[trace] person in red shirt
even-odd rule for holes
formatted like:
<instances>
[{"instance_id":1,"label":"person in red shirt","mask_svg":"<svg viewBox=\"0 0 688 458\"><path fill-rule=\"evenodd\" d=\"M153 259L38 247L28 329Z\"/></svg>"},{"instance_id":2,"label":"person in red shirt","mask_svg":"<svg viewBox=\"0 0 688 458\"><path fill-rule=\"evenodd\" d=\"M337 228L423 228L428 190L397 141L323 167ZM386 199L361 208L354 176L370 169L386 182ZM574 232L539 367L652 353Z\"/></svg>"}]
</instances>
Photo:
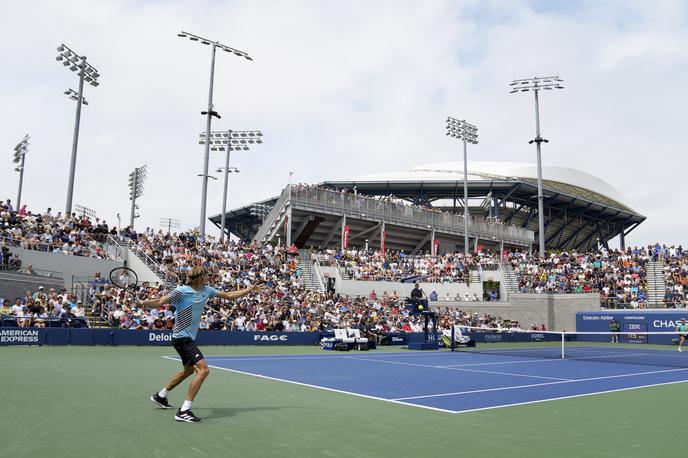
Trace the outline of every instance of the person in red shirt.
<instances>
[{"instance_id":1,"label":"person in red shirt","mask_svg":"<svg viewBox=\"0 0 688 458\"><path fill-rule=\"evenodd\" d=\"M402 327L402 330L406 332L410 332L411 331L411 327L408 321L406 321Z\"/></svg>"},{"instance_id":2,"label":"person in red shirt","mask_svg":"<svg viewBox=\"0 0 688 458\"><path fill-rule=\"evenodd\" d=\"M266 327L266 321L268 320L257 320L256 326L256 330L259 331L265 331Z\"/></svg>"}]
</instances>

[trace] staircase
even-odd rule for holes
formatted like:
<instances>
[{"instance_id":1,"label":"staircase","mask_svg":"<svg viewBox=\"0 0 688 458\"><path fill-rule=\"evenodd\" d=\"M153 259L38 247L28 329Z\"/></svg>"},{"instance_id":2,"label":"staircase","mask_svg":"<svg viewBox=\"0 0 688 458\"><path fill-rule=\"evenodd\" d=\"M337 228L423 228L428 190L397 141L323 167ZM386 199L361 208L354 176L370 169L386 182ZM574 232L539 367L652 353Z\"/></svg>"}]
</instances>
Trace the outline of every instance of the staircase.
<instances>
[{"instance_id":1,"label":"staircase","mask_svg":"<svg viewBox=\"0 0 688 458\"><path fill-rule=\"evenodd\" d=\"M664 263L661 261L649 261L646 267L646 283L648 307L664 307L664 303L663 300L665 295L666 289L664 278Z\"/></svg>"},{"instance_id":2,"label":"staircase","mask_svg":"<svg viewBox=\"0 0 688 458\"><path fill-rule=\"evenodd\" d=\"M320 283L317 278L315 270L311 261L310 260L310 255L308 250L302 249L299 252L299 261L298 266L301 272L301 274L304 283L304 287L308 290L321 291Z\"/></svg>"},{"instance_id":3,"label":"staircase","mask_svg":"<svg viewBox=\"0 0 688 458\"><path fill-rule=\"evenodd\" d=\"M252 241L260 243L270 241L279 227L284 218L289 200L290 196L290 188L289 186L284 189L272 208L264 220L261 226Z\"/></svg>"},{"instance_id":4,"label":"staircase","mask_svg":"<svg viewBox=\"0 0 688 458\"><path fill-rule=\"evenodd\" d=\"M500 267L505 284L505 289L508 295L518 293L518 280L513 270L512 266L508 264L504 264Z\"/></svg>"},{"instance_id":5,"label":"staircase","mask_svg":"<svg viewBox=\"0 0 688 458\"><path fill-rule=\"evenodd\" d=\"M353 278L352 277L347 269L341 265L337 260L336 263L336 267L342 280L350 280Z\"/></svg>"},{"instance_id":6,"label":"staircase","mask_svg":"<svg viewBox=\"0 0 688 458\"><path fill-rule=\"evenodd\" d=\"M129 239L120 240L119 238L111 237L111 240L132 253L151 270L158 279L160 283L165 285L168 288L174 288L176 284L175 280L167 277L166 269L152 258L136 244Z\"/></svg>"},{"instance_id":7,"label":"staircase","mask_svg":"<svg viewBox=\"0 0 688 458\"><path fill-rule=\"evenodd\" d=\"M76 297L79 300L84 304L85 311L85 316L91 328L108 328L112 327L109 322L92 311L91 309L93 305L89 298L89 293L90 285L96 277L75 277L72 286L71 291Z\"/></svg>"},{"instance_id":8,"label":"staircase","mask_svg":"<svg viewBox=\"0 0 688 458\"><path fill-rule=\"evenodd\" d=\"M108 321L91 311L87 311L85 315L88 321L90 328L112 328L111 324L107 322Z\"/></svg>"}]
</instances>

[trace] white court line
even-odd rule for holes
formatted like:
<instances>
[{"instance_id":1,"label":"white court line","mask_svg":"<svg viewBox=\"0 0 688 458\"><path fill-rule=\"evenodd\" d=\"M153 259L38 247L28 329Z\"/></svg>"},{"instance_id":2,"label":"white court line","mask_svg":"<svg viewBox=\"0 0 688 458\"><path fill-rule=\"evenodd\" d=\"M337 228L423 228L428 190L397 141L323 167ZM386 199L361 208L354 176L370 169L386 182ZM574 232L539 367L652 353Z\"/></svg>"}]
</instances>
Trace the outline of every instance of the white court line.
<instances>
[{"instance_id":1,"label":"white court line","mask_svg":"<svg viewBox=\"0 0 688 458\"><path fill-rule=\"evenodd\" d=\"M398 400L407 398L392 399L388 399L335 389L288 380L276 378L214 366L209 366L214 368L230 372L234 372L265 379L284 382L313 388L371 399L430 410L454 414L459 414L517 406L560 400L618 392L638 389L682 383L688 382L687 380L676 381L642 385L638 386L586 393L538 400L505 404L472 409L453 411L455 410L444 409L405 402ZM181 361L178 358L163 356L163 358L176 361ZM545 385L560 383L560 382L540 384ZM650 373L661 372L663 371L656 371ZM677 371L682 370L686 369L677 369ZM638 375L636 374L627 374L630 375ZM664 372L671 372L672 370Z\"/></svg>"},{"instance_id":2,"label":"white court line","mask_svg":"<svg viewBox=\"0 0 688 458\"><path fill-rule=\"evenodd\" d=\"M565 358L551 358L547 359L543 358L541 359L535 358L527 360L509 361L485 363L475 363L461 364L437 366L436 367L446 368L461 367L467 367L489 365L500 365L511 364L530 363L545 362L568 361L574 361L592 359L615 358L626 357L649 356L652 354L641 353L639 354L615 354L600 356ZM655 366L663 366L662 364L658 364Z\"/></svg>"},{"instance_id":3,"label":"white court line","mask_svg":"<svg viewBox=\"0 0 688 458\"><path fill-rule=\"evenodd\" d=\"M575 383L600 380L612 379L636 376L683 371L688 371L688 368L682 368L680 369L675 369L654 371L608 376L593 377L589 378L570 380L566 380L525 385L518 385L496 388L474 390L458 392L436 394L432 395L425 395L409 397L396 398L393 400L405 400L422 399L439 397L456 396L468 394L511 390L518 389L535 387L553 385ZM645 385L648 386L655 386L653 385Z\"/></svg>"},{"instance_id":4,"label":"white court line","mask_svg":"<svg viewBox=\"0 0 688 458\"><path fill-rule=\"evenodd\" d=\"M345 357L339 354L325 355L305 355L286 354L282 355L272 355L263 357L252 355L238 355L229 357L221 356L206 356L206 360L221 361L248 361L281 360L315 359L340 359ZM405 353L401 352L397 353L376 353L376 355L383 356L436 356L442 354L449 354L448 350L447 352L435 353ZM346 358L351 358L355 359L360 358L355 356L349 356ZM361 359L367 355L360 355Z\"/></svg>"},{"instance_id":5,"label":"white court line","mask_svg":"<svg viewBox=\"0 0 688 458\"><path fill-rule=\"evenodd\" d=\"M273 377L232 369L212 365L208 365L212 368L241 374L270 380L288 383L337 393L350 395L387 402L408 406L420 408L447 413L455 414L457 411L421 405L390 399L341 390L315 385L295 381ZM181 359L167 356L163 356L163 358L176 361L180 361Z\"/></svg>"},{"instance_id":6,"label":"white court line","mask_svg":"<svg viewBox=\"0 0 688 458\"><path fill-rule=\"evenodd\" d=\"M473 369L466 369L441 366L436 366L413 363L407 363L395 361L389 361L366 358L343 357L343 359L353 359L359 361L366 361L391 364L422 367L427 368L451 370L483 373L490 374L513 376L520 377L564 381L570 381L573 379L567 379L563 378L529 375L483 370Z\"/></svg>"},{"instance_id":7,"label":"white court line","mask_svg":"<svg viewBox=\"0 0 688 458\"><path fill-rule=\"evenodd\" d=\"M592 392L566 396L529 401L498 405L464 410L454 411L455 414L459 414L489 410L515 406L519 406L546 402L560 400L611 393L633 390L652 387L684 383L688 382L688 380L682 380L678 381L666 382L659 383L636 386L609 390Z\"/></svg>"}]
</instances>

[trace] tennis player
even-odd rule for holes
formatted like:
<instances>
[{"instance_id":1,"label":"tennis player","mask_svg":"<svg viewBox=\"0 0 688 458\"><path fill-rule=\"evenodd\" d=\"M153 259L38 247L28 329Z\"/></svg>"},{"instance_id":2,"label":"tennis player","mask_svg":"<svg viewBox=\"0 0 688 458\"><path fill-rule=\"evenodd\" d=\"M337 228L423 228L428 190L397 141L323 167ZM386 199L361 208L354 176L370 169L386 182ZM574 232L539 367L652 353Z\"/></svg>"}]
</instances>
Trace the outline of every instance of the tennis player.
<instances>
[{"instance_id":1,"label":"tennis player","mask_svg":"<svg viewBox=\"0 0 688 458\"><path fill-rule=\"evenodd\" d=\"M194 345L202 314L209 298L217 297L228 300L239 298L259 289L258 284L245 289L229 292L219 291L207 285L207 274L204 268L196 265L187 275L187 285L179 286L167 295L157 299L151 299L139 302L140 306L148 308L153 307L157 308L164 304L171 304L175 306L175 323L172 336L172 344L181 358L183 369L174 376L168 384L150 398L153 403L164 410L173 408L168 401L167 396L170 391L195 372L195 376L190 384L186 398L182 405L175 415L175 420L185 422L198 422L203 421L194 415L190 408L202 384L210 372L202 352Z\"/></svg>"},{"instance_id":2,"label":"tennis player","mask_svg":"<svg viewBox=\"0 0 688 458\"><path fill-rule=\"evenodd\" d=\"M688 333L688 324L686 324L685 318L681 318L675 330L679 333L679 342L678 346L677 351L682 352L682 347L686 340Z\"/></svg>"}]
</instances>

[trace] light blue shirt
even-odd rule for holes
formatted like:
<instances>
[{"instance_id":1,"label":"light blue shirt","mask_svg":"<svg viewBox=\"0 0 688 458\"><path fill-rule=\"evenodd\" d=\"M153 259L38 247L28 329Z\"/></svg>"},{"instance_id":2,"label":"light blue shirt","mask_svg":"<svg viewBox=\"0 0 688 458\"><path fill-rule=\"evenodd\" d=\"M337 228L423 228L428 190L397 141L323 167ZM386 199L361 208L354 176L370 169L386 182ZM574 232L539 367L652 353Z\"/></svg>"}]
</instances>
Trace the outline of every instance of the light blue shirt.
<instances>
[{"instance_id":1,"label":"light blue shirt","mask_svg":"<svg viewBox=\"0 0 688 458\"><path fill-rule=\"evenodd\" d=\"M186 285L175 288L169 295L171 304L175 305L175 323L172 336L174 338L182 338L186 337L195 340L199 327L202 315L208 299L216 296L217 290L209 286L204 286L201 290L197 291L190 286Z\"/></svg>"}]
</instances>

